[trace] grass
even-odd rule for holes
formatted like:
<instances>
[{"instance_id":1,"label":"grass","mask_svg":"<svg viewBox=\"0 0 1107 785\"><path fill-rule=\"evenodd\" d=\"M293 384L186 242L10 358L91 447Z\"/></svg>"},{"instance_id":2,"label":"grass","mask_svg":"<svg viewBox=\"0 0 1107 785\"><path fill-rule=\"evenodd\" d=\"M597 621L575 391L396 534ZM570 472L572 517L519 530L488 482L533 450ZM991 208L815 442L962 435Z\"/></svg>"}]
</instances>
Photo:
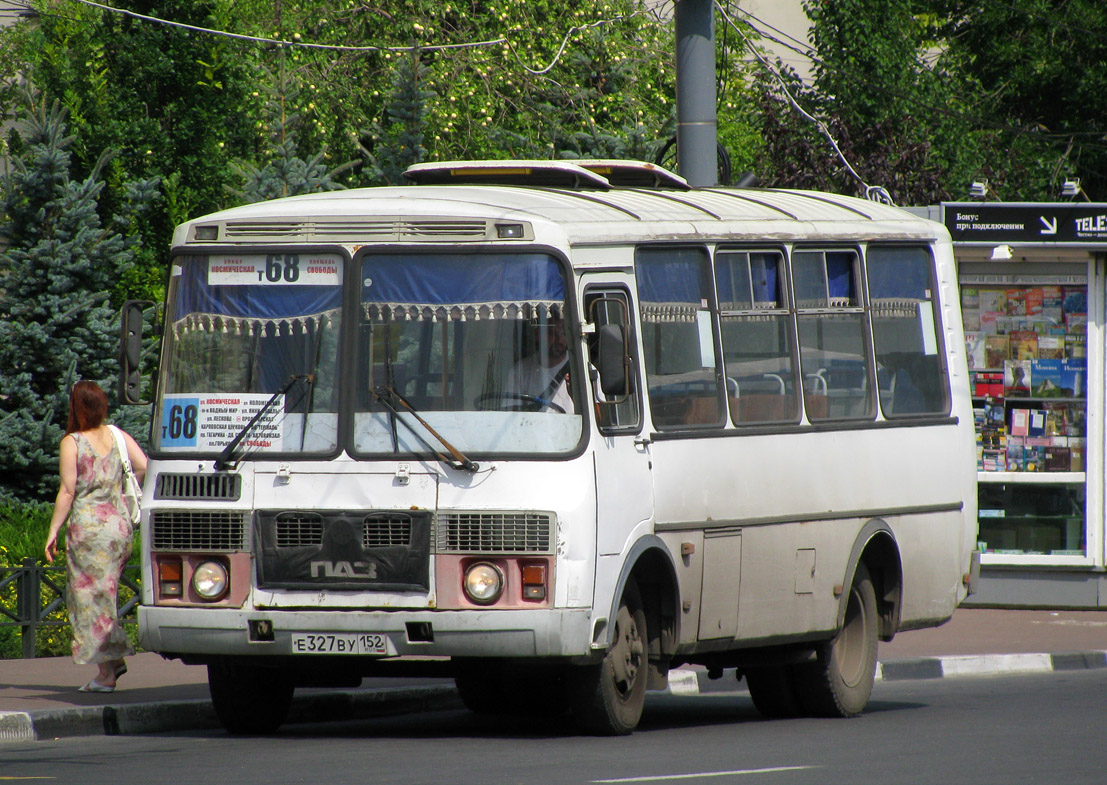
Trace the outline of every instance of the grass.
<instances>
[{"instance_id":1,"label":"grass","mask_svg":"<svg viewBox=\"0 0 1107 785\"><path fill-rule=\"evenodd\" d=\"M53 509L53 503L22 503L5 501L0 503L0 580L7 576L7 568L21 568L24 558L32 558L40 564L45 563L44 549ZM38 628L36 636L36 657L69 656L71 633L66 610L63 606L46 617L51 621L57 621L62 623ZM0 660L22 657L21 630L18 626L0 626ZM0 607L15 614L17 608L16 588L14 582L0 589ZM44 586L40 600L43 606L56 599L56 593ZM132 618L125 623L128 633L134 643L137 631ZM65 574L63 570L51 574L55 583L64 587ZM129 600L133 593L122 585L120 589L121 604ZM60 552L54 564L65 568L65 552ZM138 564L137 543L129 563ZM0 614L0 623L12 621L8 616Z\"/></svg>"}]
</instances>

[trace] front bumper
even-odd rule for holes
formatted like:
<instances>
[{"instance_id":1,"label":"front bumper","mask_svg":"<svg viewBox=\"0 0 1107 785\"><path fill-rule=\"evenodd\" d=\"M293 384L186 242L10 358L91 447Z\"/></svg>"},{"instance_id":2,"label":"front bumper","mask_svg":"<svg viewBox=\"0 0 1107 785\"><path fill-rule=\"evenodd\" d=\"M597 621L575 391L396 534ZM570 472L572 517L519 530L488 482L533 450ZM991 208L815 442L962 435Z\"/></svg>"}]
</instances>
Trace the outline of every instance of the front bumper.
<instances>
[{"instance_id":1,"label":"front bumper","mask_svg":"<svg viewBox=\"0 0 1107 785\"><path fill-rule=\"evenodd\" d=\"M147 650L168 654L284 656L293 655L292 640L295 634L381 633L388 636L389 656L456 657L548 657L587 656L591 650L591 611L587 609L424 611L271 611L207 608L171 608L140 606L138 610L140 644ZM272 640L251 640L250 624L267 620L271 624ZM411 630L420 630L416 640L412 640Z\"/></svg>"}]
</instances>

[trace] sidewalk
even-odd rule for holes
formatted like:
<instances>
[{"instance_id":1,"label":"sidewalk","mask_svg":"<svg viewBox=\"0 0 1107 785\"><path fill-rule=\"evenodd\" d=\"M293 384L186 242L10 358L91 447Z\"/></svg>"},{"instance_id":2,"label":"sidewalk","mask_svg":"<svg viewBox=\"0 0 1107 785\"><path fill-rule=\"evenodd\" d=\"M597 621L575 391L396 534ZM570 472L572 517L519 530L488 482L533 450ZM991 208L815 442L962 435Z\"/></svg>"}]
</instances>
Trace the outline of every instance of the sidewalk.
<instances>
[{"instance_id":1,"label":"sidewalk","mask_svg":"<svg viewBox=\"0 0 1107 785\"><path fill-rule=\"evenodd\" d=\"M151 733L219 727L208 694L205 668L162 659L159 655L146 653L129 658L129 671L114 694L86 694L75 691L96 672L91 666L76 666L67 658L0 661L0 743L82 735ZM960 609L943 627L901 633L890 643L880 643L878 677L883 680L1042 672L1107 667L1107 611L1039 611ZM461 705L449 679L366 679L356 690L298 690L289 723L358 718ZM701 669L682 669L670 674L670 692L683 695L736 689L733 678L710 681Z\"/></svg>"}]
</instances>

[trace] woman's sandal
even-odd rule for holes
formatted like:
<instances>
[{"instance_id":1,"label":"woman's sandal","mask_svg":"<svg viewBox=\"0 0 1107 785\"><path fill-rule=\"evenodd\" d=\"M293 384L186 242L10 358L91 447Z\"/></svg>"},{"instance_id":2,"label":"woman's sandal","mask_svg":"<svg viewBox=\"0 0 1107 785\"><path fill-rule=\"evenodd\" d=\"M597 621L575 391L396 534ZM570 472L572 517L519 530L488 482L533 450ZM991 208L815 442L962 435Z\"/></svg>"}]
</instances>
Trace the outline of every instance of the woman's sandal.
<instances>
[{"instance_id":1,"label":"woman's sandal","mask_svg":"<svg viewBox=\"0 0 1107 785\"><path fill-rule=\"evenodd\" d=\"M102 685L94 679L78 689L79 692L90 693L110 693L114 692L115 686Z\"/></svg>"},{"instance_id":2,"label":"woman's sandal","mask_svg":"<svg viewBox=\"0 0 1107 785\"><path fill-rule=\"evenodd\" d=\"M128 672L128 668L125 662L115 668L114 674L117 679Z\"/></svg>"}]
</instances>

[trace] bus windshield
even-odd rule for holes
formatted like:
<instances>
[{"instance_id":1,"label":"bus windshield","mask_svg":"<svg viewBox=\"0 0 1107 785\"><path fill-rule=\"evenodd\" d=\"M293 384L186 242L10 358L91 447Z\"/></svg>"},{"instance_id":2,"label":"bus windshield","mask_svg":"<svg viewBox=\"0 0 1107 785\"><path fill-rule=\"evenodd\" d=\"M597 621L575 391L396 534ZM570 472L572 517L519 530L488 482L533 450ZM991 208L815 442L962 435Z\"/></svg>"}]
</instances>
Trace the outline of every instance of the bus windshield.
<instances>
[{"instance_id":1,"label":"bus windshield","mask_svg":"<svg viewBox=\"0 0 1107 785\"><path fill-rule=\"evenodd\" d=\"M218 454L242 433L236 453L327 453L338 446L338 351L342 320L343 257L335 252L181 256L175 259L167 304L165 352L161 382L161 404L154 413L153 446L161 451ZM246 432L242 431L263 408L264 412Z\"/></svg>"},{"instance_id":2,"label":"bus windshield","mask_svg":"<svg viewBox=\"0 0 1107 785\"><path fill-rule=\"evenodd\" d=\"M566 328L566 288L562 268L550 255L538 253L476 253L468 254L368 254L362 260L360 321L359 325L354 450L360 454L424 453L441 451L440 436L467 453L527 454L571 451L578 443L582 430L578 393L568 378L575 368L574 345Z\"/></svg>"}]
</instances>

